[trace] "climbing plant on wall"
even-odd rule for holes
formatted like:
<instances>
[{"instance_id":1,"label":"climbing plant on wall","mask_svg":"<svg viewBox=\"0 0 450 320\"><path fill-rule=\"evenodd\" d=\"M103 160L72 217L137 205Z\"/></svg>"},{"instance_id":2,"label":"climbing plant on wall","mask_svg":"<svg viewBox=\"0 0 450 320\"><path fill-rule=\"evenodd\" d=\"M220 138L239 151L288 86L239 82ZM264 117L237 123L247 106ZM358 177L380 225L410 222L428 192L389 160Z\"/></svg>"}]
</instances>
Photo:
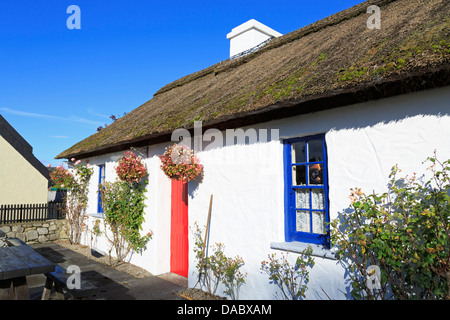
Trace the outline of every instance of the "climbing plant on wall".
<instances>
[{"instance_id":1,"label":"climbing plant on wall","mask_svg":"<svg viewBox=\"0 0 450 320\"><path fill-rule=\"evenodd\" d=\"M56 189L64 188L68 190L64 200L64 208L65 214L68 224L69 241L72 243L80 243L81 235L85 226L86 215L83 213L86 208L88 199L88 187L90 179L93 173L93 170L91 166L83 163L79 160L75 162L75 158L72 158L73 167L72 172L60 166L50 173L50 176Z\"/></svg>"},{"instance_id":2,"label":"climbing plant on wall","mask_svg":"<svg viewBox=\"0 0 450 320\"><path fill-rule=\"evenodd\" d=\"M105 182L100 188L103 212L105 216L105 221L108 231L104 233L111 245L109 253L111 259L111 251L115 250L116 259L115 264L123 261L131 251L137 251L144 248L150 239L153 233L149 232L143 236L141 235L142 227L144 220L145 196L147 181L143 179L147 174L147 170L142 162L141 157L137 157L133 152L126 152L119 160L116 170L118 178L113 182ZM112 259L109 260L113 264Z\"/></svg>"}]
</instances>

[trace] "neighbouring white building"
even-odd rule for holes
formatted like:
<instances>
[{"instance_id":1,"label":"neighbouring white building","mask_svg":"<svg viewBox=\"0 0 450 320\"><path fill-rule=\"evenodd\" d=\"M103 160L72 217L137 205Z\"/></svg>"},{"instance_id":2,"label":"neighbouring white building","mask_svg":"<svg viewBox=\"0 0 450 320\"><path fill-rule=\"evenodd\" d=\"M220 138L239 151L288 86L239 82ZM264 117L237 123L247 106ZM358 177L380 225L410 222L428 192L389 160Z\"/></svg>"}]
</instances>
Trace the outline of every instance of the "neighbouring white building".
<instances>
[{"instance_id":1,"label":"neighbouring white building","mask_svg":"<svg viewBox=\"0 0 450 320\"><path fill-rule=\"evenodd\" d=\"M311 271L306 299L349 299L351 290L346 266L335 257L326 222L333 220L350 206L349 189L356 187L369 192L385 192L391 167L398 164L404 173L425 173L424 160L436 150L440 159L450 159L450 45L448 38L450 3L441 1L398 0L365 2L283 36L268 32L268 37L251 43L259 49L238 45L229 52L233 58L175 81L159 90L152 99L100 131L61 153L58 158L79 159L94 166L94 176L91 180L88 210L89 224L103 217L98 207L98 182L102 179L109 181L116 179L115 168L118 159L129 149L142 156L149 172L146 213L143 234L151 230L154 235L146 249L130 256L130 262L156 274L175 272L188 277L189 286L195 286L197 279L193 249L192 225L206 226L211 194L213 198L210 225L209 245L223 242L226 256L241 256L246 264L241 269L248 274L240 292L240 299L273 299L277 289L260 270L261 263L271 253L289 252L290 259L295 262L296 254L309 245L313 247L316 265ZM160 169L160 158L166 147L174 143L172 133L181 128L188 130L196 142L198 155L204 168L201 177L188 183L188 233L188 246L183 254L174 254L171 232L173 183ZM380 4L382 16L381 29L367 29L367 6ZM252 21L234 29L228 36L233 45L233 34L269 30ZM187 259L183 272L173 269L173 259ZM93 244L100 250L107 251L107 241L100 237ZM86 233L83 242L90 244L90 235ZM195 132L200 122L203 130Z\"/></svg>"}]
</instances>

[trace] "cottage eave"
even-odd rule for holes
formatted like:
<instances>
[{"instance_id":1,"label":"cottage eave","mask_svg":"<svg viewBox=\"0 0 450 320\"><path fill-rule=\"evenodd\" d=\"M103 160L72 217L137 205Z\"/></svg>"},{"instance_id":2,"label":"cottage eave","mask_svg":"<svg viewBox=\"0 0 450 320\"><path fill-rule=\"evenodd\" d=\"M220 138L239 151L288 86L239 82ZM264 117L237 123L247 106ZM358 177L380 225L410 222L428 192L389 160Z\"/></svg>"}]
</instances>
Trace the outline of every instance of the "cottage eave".
<instances>
[{"instance_id":1,"label":"cottage eave","mask_svg":"<svg viewBox=\"0 0 450 320\"><path fill-rule=\"evenodd\" d=\"M329 91L324 93L295 100L279 102L271 105L266 108L223 117L212 121L202 122L203 131L212 128L221 130L232 129L309 113L322 111L374 100L396 96L413 92L442 87L450 85L450 65L443 66L426 69L419 72L411 72L387 79L381 79L350 88ZM57 156L56 159L85 158L127 150L133 147L142 147L171 141L172 131L164 131L107 145L90 150L68 153L64 152ZM184 127L193 135L194 126Z\"/></svg>"}]
</instances>

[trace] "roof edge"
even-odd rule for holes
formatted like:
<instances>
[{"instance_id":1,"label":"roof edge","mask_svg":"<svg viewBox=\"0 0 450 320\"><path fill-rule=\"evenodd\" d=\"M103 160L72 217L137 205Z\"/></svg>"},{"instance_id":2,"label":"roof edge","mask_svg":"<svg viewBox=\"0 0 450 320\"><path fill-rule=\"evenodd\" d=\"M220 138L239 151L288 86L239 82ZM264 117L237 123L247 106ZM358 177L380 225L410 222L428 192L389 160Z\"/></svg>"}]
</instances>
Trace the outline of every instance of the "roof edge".
<instances>
[{"instance_id":1,"label":"roof edge","mask_svg":"<svg viewBox=\"0 0 450 320\"><path fill-rule=\"evenodd\" d=\"M441 66L403 73L390 78L374 81L343 89L339 89L312 96L305 97L299 100L276 103L260 110L231 115L207 122L202 125L203 130L214 128L221 130L241 127L304 114L332 109L358 103L401 95L450 85L450 65L441 65ZM120 142L116 144L108 145L88 151L65 154L61 153L55 159L85 158L115 152L123 151L132 147L140 147L170 141L172 131L166 131ZM187 130L193 134L193 127L188 127Z\"/></svg>"},{"instance_id":2,"label":"roof edge","mask_svg":"<svg viewBox=\"0 0 450 320\"><path fill-rule=\"evenodd\" d=\"M50 181L50 177L48 169L34 156L32 147L4 118L0 114L0 135L28 162L42 175L48 180Z\"/></svg>"}]
</instances>

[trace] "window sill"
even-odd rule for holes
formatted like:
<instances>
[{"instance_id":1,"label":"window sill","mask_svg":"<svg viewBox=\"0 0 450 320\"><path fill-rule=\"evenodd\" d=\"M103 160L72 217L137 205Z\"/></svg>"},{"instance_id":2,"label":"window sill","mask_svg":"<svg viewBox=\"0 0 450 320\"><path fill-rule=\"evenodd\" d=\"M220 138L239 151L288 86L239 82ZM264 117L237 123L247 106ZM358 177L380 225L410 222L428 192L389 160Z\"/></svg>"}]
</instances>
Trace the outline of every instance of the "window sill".
<instances>
[{"instance_id":1,"label":"window sill","mask_svg":"<svg viewBox=\"0 0 450 320\"><path fill-rule=\"evenodd\" d=\"M270 243L271 250L272 249L287 251L296 253L300 253L304 250L311 246L312 250L312 256L314 256L332 260L337 260L336 253L332 250L324 247L320 245L314 244L304 243L296 241L292 242L274 242Z\"/></svg>"},{"instance_id":2,"label":"window sill","mask_svg":"<svg viewBox=\"0 0 450 320\"><path fill-rule=\"evenodd\" d=\"M102 213L91 213L90 216L96 218L104 218L104 214Z\"/></svg>"}]
</instances>

